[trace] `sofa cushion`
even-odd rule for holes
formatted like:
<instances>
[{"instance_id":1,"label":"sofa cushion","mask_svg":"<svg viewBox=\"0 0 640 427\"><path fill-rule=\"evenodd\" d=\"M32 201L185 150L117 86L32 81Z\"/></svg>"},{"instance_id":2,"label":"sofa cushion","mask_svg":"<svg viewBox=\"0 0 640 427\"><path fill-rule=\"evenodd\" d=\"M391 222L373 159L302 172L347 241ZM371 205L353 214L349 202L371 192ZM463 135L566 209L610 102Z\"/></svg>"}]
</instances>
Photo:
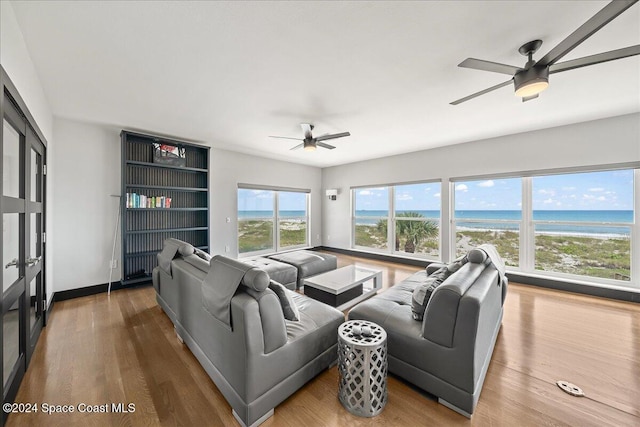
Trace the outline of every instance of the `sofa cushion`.
<instances>
[{"instance_id":1,"label":"sofa cushion","mask_svg":"<svg viewBox=\"0 0 640 427\"><path fill-rule=\"evenodd\" d=\"M304 279L312 276L336 269L337 267L337 257L333 255L305 250L296 251L279 254L270 255L268 258L292 265L297 268L298 272L297 281L297 287L302 287L304 284Z\"/></svg>"},{"instance_id":2,"label":"sofa cushion","mask_svg":"<svg viewBox=\"0 0 640 427\"><path fill-rule=\"evenodd\" d=\"M273 280L292 290L296 289L298 271L295 266L264 257L256 257L258 258L246 259L242 259L243 263L259 268L267 272L271 280Z\"/></svg>"},{"instance_id":3,"label":"sofa cushion","mask_svg":"<svg viewBox=\"0 0 640 427\"><path fill-rule=\"evenodd\" d=\"M412 302L411 306L413 319L417 321L422 321L424 316L425 311L430 298L433 292L438 286L444 282L449 275L447 267L443 267L438 270L427 277L425 282L416 287L415 288L412 294Z\"/></svg>"},{"instance_id":4,"label":"sofa cushion","mask_svg":"<svg viewBox=\"0 0 640 427\"><path fill-rule=\"evenodd\" d=\"M281 284L271 279L269 287L277 296L281 305L285 320L295 321L299 321L299 312L297 307L291 295L289 295L289 292L294 292L288 290Z\"/></svg>"}]
</instances>

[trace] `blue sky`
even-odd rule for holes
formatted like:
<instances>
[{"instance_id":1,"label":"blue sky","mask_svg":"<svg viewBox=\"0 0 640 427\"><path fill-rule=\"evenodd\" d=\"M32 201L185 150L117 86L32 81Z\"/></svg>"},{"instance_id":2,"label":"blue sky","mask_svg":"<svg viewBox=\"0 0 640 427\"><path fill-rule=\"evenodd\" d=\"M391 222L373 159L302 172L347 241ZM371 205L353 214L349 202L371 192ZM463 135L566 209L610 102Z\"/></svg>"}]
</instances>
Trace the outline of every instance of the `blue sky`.
<instances>
[{"instance_id":1,"label":"blue sky","mask_svg":"<svg viewBox=\"0 0 640 427\"><path fill-rule=\"evenodd\" d=\"M273 211L275 192L267 190L238 189L238 211ZM304 211L306 208L306 193L284 192L279 192L279 210L300 210Z\"/></svg>"},{"instance_id":2,"label":"blue sky","mask_svg":"<svg viewBox=\"0 0 640 427\"><path fill-rule=\"evenodd\" d=\"M633 170L628 170L570 174L533 177L532 197L534 210L633 210ZM522 201L522 180L517 178L455 182L455 210L520 210ZM395 202L397 210L440 210L440 183L404 185L395 187ZM376 187L356 189L356 210L388 210L388 187Z\"/></svg>"}]
</instances>

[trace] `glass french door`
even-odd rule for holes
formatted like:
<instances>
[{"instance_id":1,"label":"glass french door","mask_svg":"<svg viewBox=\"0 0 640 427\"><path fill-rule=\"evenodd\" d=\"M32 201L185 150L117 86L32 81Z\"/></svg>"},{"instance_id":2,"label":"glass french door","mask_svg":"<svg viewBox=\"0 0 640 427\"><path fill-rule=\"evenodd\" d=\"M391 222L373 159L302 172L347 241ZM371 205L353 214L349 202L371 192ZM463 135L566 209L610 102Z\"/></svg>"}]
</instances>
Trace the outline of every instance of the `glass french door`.
<instances>
[{"instance_id":1,"label":"glass french door","mask_svg":"<svg viewBox=\"0 0 640 427\"><path fill-rule=\"evenodd\" d=\"M3 402L12 402L30 360L43 325L45 312L44 253L45 147L19 111L5 93L2 107L3 119L0 150L2 176L0 210L2 217L2 226L0 252L2 263L1 295L2 321L1 339L2 343L2 380ZM7 416L3 413L3 424Z\"/></svg>"}]
</instances>

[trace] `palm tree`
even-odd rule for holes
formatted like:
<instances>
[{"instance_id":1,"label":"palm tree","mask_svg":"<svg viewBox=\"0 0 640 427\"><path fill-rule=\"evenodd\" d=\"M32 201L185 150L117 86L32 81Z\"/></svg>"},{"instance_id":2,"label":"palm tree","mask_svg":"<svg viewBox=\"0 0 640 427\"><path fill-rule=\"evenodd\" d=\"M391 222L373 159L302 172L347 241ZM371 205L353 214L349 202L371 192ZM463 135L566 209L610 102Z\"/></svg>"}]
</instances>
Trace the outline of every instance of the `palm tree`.
<instances>
[{"instance_id":1,"label":"palm tree","mask_svg":"<svg viewBox=\"0 0 640 427\"><path fill-rule=\"evenodd\" d=\"M399 235L404 235L406 238L404 250L408 253L414 253L417 245L425 238L434 237L438 235L438 225L436 222L429 220L398 220L396 223L396 237L397 241L396 250L399 250ZM401 216L404 218L425 218L424 215L417 212L406 212Z\"/></svg>"}]
</instances>

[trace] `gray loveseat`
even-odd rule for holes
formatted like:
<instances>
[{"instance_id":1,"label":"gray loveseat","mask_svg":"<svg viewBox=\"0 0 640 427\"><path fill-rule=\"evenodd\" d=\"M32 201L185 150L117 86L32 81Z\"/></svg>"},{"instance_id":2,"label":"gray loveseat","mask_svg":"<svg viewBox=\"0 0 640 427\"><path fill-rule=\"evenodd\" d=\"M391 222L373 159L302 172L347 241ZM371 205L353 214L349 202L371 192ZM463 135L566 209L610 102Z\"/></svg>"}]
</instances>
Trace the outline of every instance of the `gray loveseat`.
<instances>
[{"instance_id":1,"label":"gray loveseat","mask_svg":"<svg viewBox=\"0 0 640 427\"><path fill-rule=\"evenodd\" d=\"M504 275L502 260L496 260L496 264L500 265L501 273L485 252L477 249L468 255L469 261L448 277L431 293L422 322L412 318L412 296L415 289L428 281L427 271L420 271L382 293L355 306L348 314L349 320L360 319L372 321L380 325L386 330L388 338L388 370L436 396L440 403L468 417L473 413L479 397L500 327L503 314L503 302L506 295L507 281ZM430 274L442 265L427 267Z\"/></svg>"},{"instance_id":2,"label":"gray loveseat","mask_svg":"<svg viewBox=\"0 0 640 427\"><path fill-rule=\"evenodd\" d=\"M163 252L158 255L159 265L153 271L153 282L159 304L173 322L178 335L188 346L229 403L237 420L244 425L258 425L274 413L272 409L337 360L337 328L345 319L340 311L292 291L282 288L297 305L299 321L285 320L280 298L268 287L270 280L266 272L235 260L220 256L215 257L208 261L197 255L191 245L174 239L167 239Z\"/></svg>"}]
</instances>

